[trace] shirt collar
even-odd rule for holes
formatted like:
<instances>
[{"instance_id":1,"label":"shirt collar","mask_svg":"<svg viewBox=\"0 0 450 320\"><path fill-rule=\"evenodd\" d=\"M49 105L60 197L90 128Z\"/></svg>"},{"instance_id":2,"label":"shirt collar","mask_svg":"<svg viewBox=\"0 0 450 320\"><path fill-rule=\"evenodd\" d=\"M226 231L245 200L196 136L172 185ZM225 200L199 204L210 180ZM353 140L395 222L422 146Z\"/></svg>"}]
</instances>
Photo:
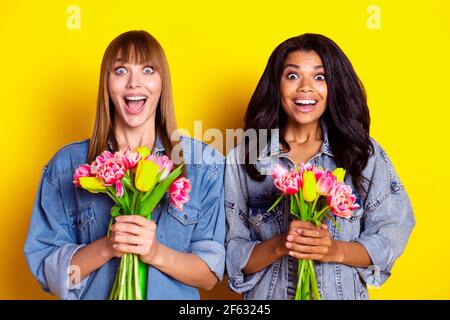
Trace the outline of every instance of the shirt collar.
<instances>
[{"instance_id":1,"label":"shirt collar","mask_svg":"<svg viewBox=\"0 0 450 320\"><path fill-rule=\"evenodd\" d=\"M157 135L156 138L154 147L152 151L152 154L158 153L162 153L166 150L165 149L159 137L159 135ZM113 141L111 136L108 137L107 145L110 152L114 151L113 150Z\"/></svg>"},{"instance_id":2,"label":"shirt collar","mask_svg":"<svg viewBox=\"0 0 450 320\"><path fill-rule=\"evenodd\" d=\"M257 159L259 161L264 160L273 156L282 156L287 153L281 150L280 151L279 134L279 129L271 130L271 136L270 143L266 145L259 155ZM319 122L322 128L323 136L323 142L319 154L322 153L332 157L334 156L331 151L331 148L329 144L328 133L328 129L326 124L323 119Z\"/></svg>"}]
</instances>

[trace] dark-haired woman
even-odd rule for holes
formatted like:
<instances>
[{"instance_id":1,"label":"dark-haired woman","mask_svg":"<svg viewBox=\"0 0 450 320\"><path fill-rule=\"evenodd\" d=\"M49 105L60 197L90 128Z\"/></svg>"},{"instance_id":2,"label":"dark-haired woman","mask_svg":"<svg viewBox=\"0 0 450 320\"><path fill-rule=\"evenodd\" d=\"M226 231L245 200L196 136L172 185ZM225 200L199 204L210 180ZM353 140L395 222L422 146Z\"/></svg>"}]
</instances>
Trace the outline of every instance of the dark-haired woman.
<instances>
[{"instance_id":1,"label":"dark-haired woman","mask_svg":"<svg viewBox=\"0 0 450 320\"><path fill-rule=\"evenodd\" d=\"M305 34L284 41L273 52L248 106L245 121L246 137L228 156L225 177L225 199L228 227L226 242L227 255L226 264L230 289L243 294L243 299L290 299L294 298L297 279L297 259L314 259L321 299L368 299L367 285L379 286L387 280L394 263L402 253L415 224L411 203L389 158L380 146L369 135L370 118L364 89L349 60L338 46L327 37L315 34ZM277 162L290 169L297 163L315 164L329 170L342 166L347 173L345 182L352 187L360 207L349 220L338 218L342 233L327 218L319 228L310 223L293 220L289 212L289 201L282 201L272 212L266 212L278 195L269 172Z\"/></svg>"}]
</instances>

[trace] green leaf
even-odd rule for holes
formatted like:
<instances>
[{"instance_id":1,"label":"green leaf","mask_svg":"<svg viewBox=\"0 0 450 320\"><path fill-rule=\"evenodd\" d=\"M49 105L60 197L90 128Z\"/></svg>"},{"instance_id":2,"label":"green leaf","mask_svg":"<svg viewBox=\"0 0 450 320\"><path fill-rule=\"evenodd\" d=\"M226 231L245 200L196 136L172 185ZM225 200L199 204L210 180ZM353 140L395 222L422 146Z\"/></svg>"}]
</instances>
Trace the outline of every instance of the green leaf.
<instances>
[{"instance_id":1,"label":"green leaf","mask_svg":"<svg viewBox=\"0 0 450 320\"><path fill-rule=\"evenodd\" d=\"M298 219L300 219L301 218L300 214L299 207L295 200L295 196L293 195L291 195L290 198L290 210L291 214L292 214Z\"/></svg>"},{"instance_id":2,"label":"green leaf","mask_svg":"<svg viewBox=\"0 0 450 320\"><path fill-rule=\"evenodd\" d=\"M330 214L325 215L330 219L337 228L341 234L343 232L339 225L336 221L335 218L334 220Z\"/></svg>"},{"instance_id":3,"label":"green leaf","mask_svg":"<svg viewBox=\"0 0 450 320\"><path fill-rule=\"evenodd\" d=\"M181 169L182 165L178 166L167 178L163 180L155 187L150 195L148 195L148 198L143 199L141 212L138 214L148 217L162 198L172 183L181 173Z\"/></svg>"},{"instance_id":4,"label":"green leaf","mask_svg":"<svg viewBox=\"0 0 450 320\"><path fill-rule=\"evenodd\" d=\"M111 208L110 213L113 218L114 216L114 218L120 215L120 211L122 208L120 206L116 205L112 207Z\"/></svg>"},{"instance_id":5,"label":"green leaf","mask_svg":"<svg viewBox=\"0 0 450 320\"><path fill-rule=\"evenodd\" d=\"M130 176L126 175L122 178L122 181L123 185L134 192L138 191L137 190L134 185L132 180L131 180Z\"/></svg>"},{"instance_id":6,"label":"green leaf","mask_svg":"<svg viewBox=\"0 0 450 320\"><path fill-rule=\"evenodd\" d=\"M266 211L269 212L278 205L278 204L282 199L284 195L282 193L276 200L272 206Z\"/></svg>"}]
</instances>

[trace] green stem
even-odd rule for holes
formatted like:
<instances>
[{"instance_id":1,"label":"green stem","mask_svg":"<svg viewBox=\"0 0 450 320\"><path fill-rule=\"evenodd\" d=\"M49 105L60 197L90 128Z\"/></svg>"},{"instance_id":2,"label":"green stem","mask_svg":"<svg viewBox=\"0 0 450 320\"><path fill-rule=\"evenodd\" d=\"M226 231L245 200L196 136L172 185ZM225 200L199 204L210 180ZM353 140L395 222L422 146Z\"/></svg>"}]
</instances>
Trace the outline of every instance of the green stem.
<instances>
[{"instance_id":1,"label":"green stem","mask_svg":"<svg viewBox=\"0 0 450 320\"><path fill-rule=\"evenodd\" d=\"M310 267L311 271L311 284L312 290L314 297L315 300L321 300L321 298L320 294L318 290L317 280L314 268L314 265L312 260L309 260Z\"/></svg>"},{"instance_id":2,"label":"green stem","mask_svg":"<svg viewBox=\"0 0 450 320\"><path fill-rule=\"evenodd\" d=\"M133 267L134 279L134 287L136 300L142 300L142 296L140 287L139 276L139 259L137 254L133 255L134 261Z\"/></svg>"},{"instance_id":3,"label":"green stem","mask_svg":"<svg viewBox=\"0 0 450 320\"><path fill-rule=\"evenodd\" d=\"M136 202L137 194L138 194L137 192L133 192L131 203L131 206L130 210L131 214L135 214L135 210Z\"/></svg>"},{"instance_id":4,"label":"green stem","mask_svg":"<svg viewBox=\"0 0 450 320\"><path fill-rule=\"evenodd\" d=\"M108 298L108 300L113 300L113 299L115 295L115 291L116 293L118 282L119 276L118 272L115 277L115 278L110 294Z\"/></svg>"},{"instance_id":5,"label":"green stem","mask_svg":"<svg viewBox=\"0 0 450 320\"><path fill-rule=\"evenodd\" d=\"M108 239L110 237L111 227L113 223L114 219L114 217L111 217L108 227L107 236Z\"/></svg>"},{"instance_id":6,"label":"green stem","mask_svg":"<svg viewBox=\"0 0 450 320\"><path fill-rule=\"evenodd\" d=\"M132 280L133 262L134 260L132 256L133 254L129 253L131 254L126 254L128 255L127 260L127 277L126 290L127 294L126 299L129 300L135 300L133 299Z\"/></svg>"},{"instance_id":7,"label":"green stem","mask_svg":"<svg viewBox=\"0 0 450 320\"><path fill-rule=\"evenodd\" d=\"M302 292L302 299L305 300L311 300L310 293L310 269L308 261L305 261L306 266L305 267L304 283L302 287L303 291Z\"/></svg>"},{"instance_id":8,"label":"green stem","mask_svg":"<svg viewBox=\"0 0 450 320\"><path fill-rule=\"evenodd\" d=\"M127 268L127 254L124 254L122 257L123 266L122 267L122 272L119 284L120 291L119 296L119 300L123 300L125 297L126 292L125 289L126 281L125 283L126 278Z\"/></svg>"},{"instance_id":9,"label":"green stem","mask_svg":"<svg viewBox=\"0 0 450 320\"><path fill-rule=\"evenodd\" d=\"M315 215L313 214L318 200L320 196L318 193L313 203L310 213L308 217L312 217Z\"/></svg>"},{"instance_id":10,"label":"green stem","mask_svg":"<svg viewBox=\"0 0 450 320\"><path fill-rule=\"evenodd\" d=\"M326 206L316 214L313 219L317 219L317 220L321 221L323 217L320 216L330 208L327 206Z\"/></svg>"},{"instance_id":11,"label":"green stem","mask_svg":"<svg viewBox=\"0 0 450 320\"><path fill-rule=\"evenodd\" d=\"M298 196L298 193L294 194L294 195L298 208L299 213L300 211L300 217L298 217L302 220L306 220L303 213L301 209L300 200Z\"/></svg>"},{"instance_id":12,"label":"green stem","mask_svg":"<svg viewBox=\"0 0 450 320\"><path fill-rule=\"evenodd\" d=\"M343 232L336 220L332 218L333 217L329 214L327 214L328 219L329 218L339 231L341 233Z\"/></svg>"},{"instance_id":13,"label":"green stem","mask_svg":"<svg viewBox=\"0 0 450 320\"><path fill-rule=\"evenodd\" d=\"M302 300L302 294L301 296L302 291L303 283L304 285L303 276L304 272L305 264L303 259L299 259L298 262L298 279L295 297L295 300Z\"/></svg>"},{"instance_id":14,"label":"green stem","mask_svg":"<svg viewBox=\"0 0 450 320\"><path fill-rule=\"evenodd\" d=\"M117 278L117 282L116 289L113 295L113 299L111 300L118 300L120 296L121 287L120 286L120 279L122 278L123 268L123 258L121 258L121 261L119 266L118 273L116 277Z\"/></svg>"}]
</instances>

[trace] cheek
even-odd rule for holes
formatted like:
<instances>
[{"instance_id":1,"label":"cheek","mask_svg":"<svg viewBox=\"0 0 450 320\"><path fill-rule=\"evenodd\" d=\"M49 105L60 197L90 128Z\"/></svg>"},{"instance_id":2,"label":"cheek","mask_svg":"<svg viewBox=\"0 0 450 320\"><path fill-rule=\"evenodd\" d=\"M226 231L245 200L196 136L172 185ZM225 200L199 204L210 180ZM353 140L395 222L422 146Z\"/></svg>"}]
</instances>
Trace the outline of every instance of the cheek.
<instances>
[{"instance_id":1,"label":"cheek","mask_svg":"<svg viewBox=\"0 0 450 320\"><path fill-rule=\"evenodd\" d=\"M328 93L327 85L324 81L323 85L318 86L317 90L322 98L326 101Z\"/></svg>"},{"instance_id":2,"label":"cheek","mask_svg":"<svg viewBox=\"0 0 450 320\"><path fill-rule=\"evenodd\" d=\"M156 95L158 95L161 93L162 87L162 83L161 78L158 73L157 75L156 75L150 79L149 78L146 82L146 86L148 90L152 93Z\"/></svg>"},{"instance_id":3,"label":"cheek","mask_svg":"<svg viewBox=\"0 0 450 320\"><path fill-rule=\"evenodd\" d=\"M289 100L289 96L290 96L292 90L291 88L292 84L291 86L287 81L282 80L280 84L280 96L281 100Z\"/></svg>"},{"instance_id":4,"label":"cheek","mask_svg":"<svg viewBox=\"0 0 450 320\"><path fill-rule=\"evenodd\" d=\"M121 95L123 92L123 81L120 79L110 77L108 80L108 91L111 98L115 103L119 100Z\"/></svg>"}]
</instances>

